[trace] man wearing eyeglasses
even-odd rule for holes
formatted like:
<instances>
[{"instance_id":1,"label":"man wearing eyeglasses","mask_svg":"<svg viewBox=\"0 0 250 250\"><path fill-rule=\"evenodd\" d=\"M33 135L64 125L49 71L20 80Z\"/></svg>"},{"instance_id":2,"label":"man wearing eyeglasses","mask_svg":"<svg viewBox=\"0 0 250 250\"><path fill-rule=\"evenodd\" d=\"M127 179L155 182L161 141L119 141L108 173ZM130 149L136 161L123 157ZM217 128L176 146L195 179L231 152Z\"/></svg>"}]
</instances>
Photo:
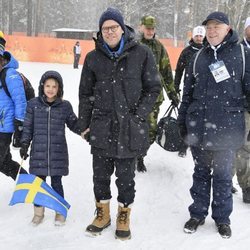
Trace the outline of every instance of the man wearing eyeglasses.
<instances>
[{"instance_id":1,"label":"man wearing eyeglasses","mask_svg":"<svg viewBox=\"0 0 250 250\"><path fill-rule=\"evenodd\" d=\"M110 188L111 176L115 169L116 181L118 192L118 210L115 237L124 240L131 238L130 225L130 214L135 195L135 163L137 156L145 154L149 146L148 126L147 118L161 90L160 79L152 53L149 48L135 41L133 29L125 25L121 14L117 9L109 8L101 15L99 22L99 31L95 41L96 49L87 54L82 71L79 90L79 126L82 132L82 137L89 141L93 158L93 172L94 192L96 203L96 217L86 230L88 234L97 235L111 224L110 209L111 192Z\"/></svg>"},{"instance_id":2,"label":"man wearing eyeglasses","mask_svg":"<svg viewBox=\"0 0 250 250\"><path fill-rule=\"evenodd\" d=\"M161 92L156 101L151 112L148 117L148 120L150 128L149 130L150 144L154 143L156 136L158 115L160 110L160 107L164 100L163 89L164 89L168 97L172 102L173 106L178 106L179 100L177 94L175 90L172 72L170 61L168 54L163 45L156 37L156 21L155 17L148 15L141 17L141 22L140 29L141 37L140 42L148 46L153 53L157 66L161 79L162 88ZM137 172L146 172L147 169L144 163L144 156L139 156L137 163Z\"/></svg>"}]
</instances>

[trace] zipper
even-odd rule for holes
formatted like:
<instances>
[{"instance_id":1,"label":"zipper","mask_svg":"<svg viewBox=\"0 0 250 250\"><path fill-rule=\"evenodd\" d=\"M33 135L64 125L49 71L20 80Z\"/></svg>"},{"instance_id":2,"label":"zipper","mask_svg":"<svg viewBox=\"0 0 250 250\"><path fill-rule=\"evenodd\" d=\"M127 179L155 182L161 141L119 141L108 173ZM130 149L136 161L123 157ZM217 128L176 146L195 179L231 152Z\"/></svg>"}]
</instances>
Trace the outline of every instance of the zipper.
<instances>
[{"instance_id":1,"label":"zipper","mask_svg":"<svg viewBox=\"0 0 250 250\"><path fill-rule=\"evenodd\" d=\"M48 110L48 176L50 176L50 126L51 112L51 108L49 105Z\"/></svg>"}]
</instances>

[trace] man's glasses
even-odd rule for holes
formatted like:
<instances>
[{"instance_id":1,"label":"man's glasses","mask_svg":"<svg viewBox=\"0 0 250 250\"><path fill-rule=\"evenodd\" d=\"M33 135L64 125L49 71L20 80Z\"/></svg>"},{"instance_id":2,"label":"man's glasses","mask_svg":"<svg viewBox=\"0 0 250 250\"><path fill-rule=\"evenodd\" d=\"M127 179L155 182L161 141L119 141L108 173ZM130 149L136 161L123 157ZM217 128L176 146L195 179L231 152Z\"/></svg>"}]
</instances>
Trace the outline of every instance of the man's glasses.
<instances>
[{"instance_id":1,"label":"man's glasses","mask_svg":"<svg viewBox=\"0 0 250 250\"><path fill-rule=\"evenodd\" d=\"M108 33L109 31L109 30L113 33L117 31L120 25L112 25L114 26L106 27L102 27L101 31L104 33Z\"/></svg>"}]
</instances>

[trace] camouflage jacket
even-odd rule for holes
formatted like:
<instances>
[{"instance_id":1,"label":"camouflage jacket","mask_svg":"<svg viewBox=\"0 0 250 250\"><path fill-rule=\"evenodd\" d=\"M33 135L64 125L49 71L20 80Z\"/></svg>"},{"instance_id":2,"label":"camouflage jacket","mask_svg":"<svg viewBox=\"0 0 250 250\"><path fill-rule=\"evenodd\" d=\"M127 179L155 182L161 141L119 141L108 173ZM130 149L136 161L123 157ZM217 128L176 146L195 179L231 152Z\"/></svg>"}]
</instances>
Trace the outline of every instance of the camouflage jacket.
<instances>
[{"instance_id":1,"label":"camouflage jacket","mask_svg":"<svg viewBox=\"0 0 250 250\"><path fill-rule=\"evenodd\" d=\"M161 78L162 86L166 92L170 101L174 96L178 99L177 94L175 90L172 72L169 57L166 50L163 45L159 40L155 38L148 40L144 38L141 38L140 42L146 45L150 48L153 53L159 73ZM157 102L162 102L164 99L163 92L162 90L157 100Z\"/></svg>"}]
</instances>

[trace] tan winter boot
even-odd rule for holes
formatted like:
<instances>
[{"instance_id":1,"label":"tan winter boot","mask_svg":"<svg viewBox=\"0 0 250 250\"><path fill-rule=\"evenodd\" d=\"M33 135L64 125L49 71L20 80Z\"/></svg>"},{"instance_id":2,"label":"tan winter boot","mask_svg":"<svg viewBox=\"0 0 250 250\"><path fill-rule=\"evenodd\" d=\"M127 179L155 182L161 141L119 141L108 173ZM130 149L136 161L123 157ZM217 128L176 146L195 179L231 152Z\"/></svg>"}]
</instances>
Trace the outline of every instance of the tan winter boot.
<instances>
[{"instance_id":1,"label":"tan winter boot","mask_svg":"<svg viewBox=\"0 0 250 250\"><path fill-rule=\"evenodd\" d=\"M119 204L118 208L118 212L116 224L116 230L115 235L116 239L126 240L131 238L130 223L130 216L131 208L127 207L124 207Z\"/></svg>"},{"instance_id":2,"label":"tan winter boot","mask_svg":"<svg viewBox=\"0 0 250 250\"><path fill-rule=\"evenodd\" d=\"M45 208L40 206L34 206L34 216L32 220L32 224L35 226L36 226L42 223L44 216L44 214Z\"/></svg>"},{"instance_id":3,"label":"tan winter boot","mask_svg":"<svg viewBox=\"0 0 250 250\"><path fill-rule=\"evenodd\" d=\"M62 215L58 213L56 213L55 218L55 226L61 226L65 225L66 218Z\"/></svg>"},{"instance_id":4,"label":"tan winter boot","mask_svg":"<svg viewBox=\"0 0 250 250\"><path fill-rule=\"evenodd\" d=\"M105 201L96 202L96 216L92 223L86 228L86 232L87 232L95 236L100 235L103 230L104 229L111 225L110 212L110 205L109 200L105 200Z\"/></svg>"}]
</instances>

